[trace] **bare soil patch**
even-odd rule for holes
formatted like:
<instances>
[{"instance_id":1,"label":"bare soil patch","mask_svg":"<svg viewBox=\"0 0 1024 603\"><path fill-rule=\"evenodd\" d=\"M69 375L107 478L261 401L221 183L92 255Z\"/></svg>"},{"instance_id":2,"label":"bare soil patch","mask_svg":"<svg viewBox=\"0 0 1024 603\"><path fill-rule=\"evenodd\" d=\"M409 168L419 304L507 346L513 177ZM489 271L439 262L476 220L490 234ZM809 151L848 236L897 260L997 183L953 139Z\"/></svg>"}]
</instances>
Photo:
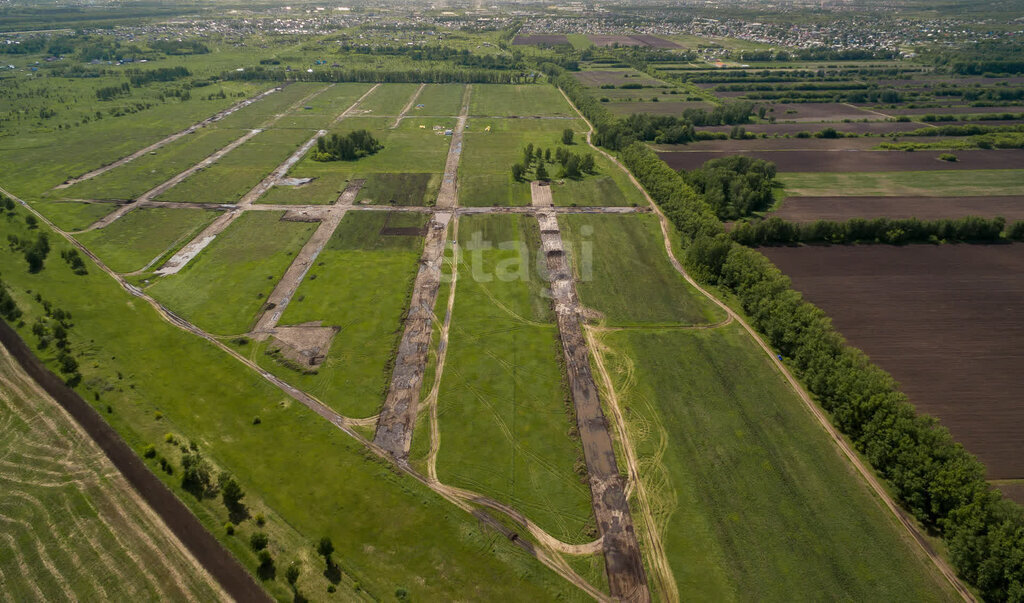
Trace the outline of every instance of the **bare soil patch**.
<instances>
[{"instance_id":1,"label":"bare soil patch","mask_svg":"<svg viewBox=\"0 0 1024 603\"><path fill-rule=\"evenodd\" d=\"M793 280L794 287L830 315L839 331L899 381L902 389L920 411L938 417L965 446L986 464L990 479L1018 479L1024 477L1024 455L1020 455L1020 434L1024 432L1024 405L1020 405L1019 392L1024 390L1024 244L999 245L780 247L761 250Z\"/></svg>"},{"instance_id":2,"label":"bare soil patch","mask_svg":"<svg viewBox=\"0 0 1024 603\"><path fill-rule=\"evenodd\" d=\"M844 221L853 218L916 218L924 220L953 219L971 216L991 218L1001 216L1009 221L1024 220L1024 195L1016 196L948 197L918 197L888 196L846 197L842 196L824 197L788 197L779 209L769 215L793 222L810 222L820 220Z\"/></svg>"},{"instance_id":3,"label":"bare soil patch","mask_svg":"<svg viewBox=\"0 0 1024 603\"><path fill-rule=\"evenodd\" d=\"M945 151L830 151L826 152L806 150L754 151L743 155L774 162L779 172L888 172L945 170L1018 169L1024 166L1024 150L977 150L955 151L958 161L944 161L937 158ZM701 167L708 160L739 154L731 152L661 152L657 154L673 169L689 170Z\"/></svg>"},{"instance_id":4,"label":"bare soil patch","mask_svg":"<svg viewBox=\"0 0 1024 603\"><path fill-rule=\"evenodd\" d=\"M925 123L916 122L874 121L858 121L844 122L840 120L838 123L803 123L747 124L743 126L749 133L764 133L772 135L796 134L800 132L815 132L828 127L832 127L838 131L860 134L887 134L895 132L906 132L928 127ZM697 127L699 131L722 132L728 133L733 126L726 125L724 126L715 126Z\"/></svg>"},{"instance_id":5,"label":"bare soil patch","mask_svg":"<svg viewBox=\"0 0 1024 603\"><path fill-rule=\"evenodd\" d=\"M769 106L769 112L765 115L775 117L777 121L840 121L844 119L863 119L878 120L886 118L873 112L842 103L777 103Z\"/></svg>"},{"instance_id":6,"label":"bare soil patch","mask_svg":"<svg viewBox=\"0 0 1024 603\"><path fill-rule=\"evenodd\" d=\"M950 106L923 108L907 108L883 109L882 112L900 115L922 115L931 114L940 115L973 114L1024 113L1024 106L1000 106L978 107L962 105Z\"/></svg>"},{"instance_id":7,"label":"bare soil patch","mask_svg":"<svg viewBox=\"0 0 1024 603\"><path fill-rule=\"evenodd\" d=\"M317 321L297 325L273 328L272 339L278 344L278 348L284 357L304 367L314 367L322 364L328 353L334 337L341 329L333 326L323 326Z\"/></svg>"},{"instance_id":8,"label":"bare soil patch","mask_svg":"<svg viewBox=\"0 0 1024 603\"><path fill-rule=\"evenodd\" d=\"M682 48L682 46L675 42L652 35L644 34L638 34L629 36L632 39L649 47L656 48Z\"/></svg>"},{"instance_id":9,"label":"bare soil patch","mask_svg":"<svg viewBox=\"0 0 1024 603\"><path fill-rule=\"evenodd\" d=\"M624 84L639 84L645 86L665 86L666 83L630 69L631 70L590 70L572 74L576 79L586 86L593 87L610 84L618 86ZM636 93L642 93L642 90L632 90Z\"/></svg>"},{"instance_id":10,"label":"bare soil patch","mask_svg":"<svg viewBox=\"0 0 1024 603\"><path fill-rule=\"evenodd\" d=\"M645 96L649 98L654 97L663 99L658 101L635 101L615 102L604 104L611 112L620 115L627 115L637 113L644 113L658 115L681 115L686 109L703 109L710 110L713 106L709 103L694 101L695 102L663 100L670 97L661 95L659 90L636 90L632 92L638 92L637 97ZM647 95L643 94L648 91Z\"/></svg>"},{"instance_id":11,"label":"bare soil patch","mask_svg":"<svg viewBox=\"0 0 1024 603\"><path fill-rule=\"evenodd\" d=\"M738 154L759 151L788 151L801 150L824 151L847 150L869 150L889 140L875 137L833 138L791 138L758 138L746 140L710 140L693 142L683 145L654 145L655 150L666 152L672 151L685 152L705 151ZM905 137L899 137L899 142L914 142L931 143L957 139L949 137Z\"/></svg>"}]
</instances>

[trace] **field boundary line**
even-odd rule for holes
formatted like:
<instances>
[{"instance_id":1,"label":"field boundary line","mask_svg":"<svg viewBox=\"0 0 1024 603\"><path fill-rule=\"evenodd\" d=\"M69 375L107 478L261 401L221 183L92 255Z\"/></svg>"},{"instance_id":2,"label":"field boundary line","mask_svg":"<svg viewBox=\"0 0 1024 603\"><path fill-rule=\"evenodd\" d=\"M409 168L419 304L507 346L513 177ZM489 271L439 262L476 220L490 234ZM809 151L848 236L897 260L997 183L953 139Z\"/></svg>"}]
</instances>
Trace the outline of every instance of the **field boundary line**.
<instances>
[{"instance_id":1,"label":"field boundary line","mask_svg":"<svg viewBox=\"0 0 1024 603\"><path fill-rule=\"evenodd\" d=\"M600 152L621 168L629 177L632 182L643 194L659 218L666 251L672 264L690 285L732 317L765 352L773 365L781 373L807 409L830 436L836 447L857 471L875 495L905 529L910 537L964 601L972 602L976 600L970 591L960 580L951 566L933 549L912 518L903 511L880 483L873 471L867 467L818 405L772 349L742 316L695 281L673 254L668 219L646 190L629 170L615 157L590 143L594 127L579 111L564 92L559 88L565 98L590 127L587 136L588 144Z\"/></svg>"},{"instance_id":2,"label":"field boundary line","mask_svg":"<svg viewBox=\"0 0 1024 603\"><path fill-rule=\"evenodd\" d=\"M410 98L408 102L401 111L401 112L396 118L395 122L391 125L390 129L396 129L412 107L422 92L426 85L425 83L421 83L417 89Z\"/></svg>"}]
</instances>

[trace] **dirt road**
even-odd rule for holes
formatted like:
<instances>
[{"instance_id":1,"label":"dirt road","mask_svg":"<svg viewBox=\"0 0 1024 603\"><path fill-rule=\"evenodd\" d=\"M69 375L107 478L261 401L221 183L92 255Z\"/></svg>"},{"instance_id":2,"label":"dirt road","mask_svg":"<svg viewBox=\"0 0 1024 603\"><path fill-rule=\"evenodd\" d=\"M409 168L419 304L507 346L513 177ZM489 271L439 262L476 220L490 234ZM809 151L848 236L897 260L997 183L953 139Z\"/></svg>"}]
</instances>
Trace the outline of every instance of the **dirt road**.
<instances>
[{"instance_id":1,"label":"dirt road","mask_svg":"<svg viewBox=\"0 0 1024 603\"><path fill-rule=\"evenodd\" d=\"M646 575L625 491L625 484L619 472L614 447L590 367L589 349L583 336L579 303L571 270L567 261L557 219L554 213L537 213L540 226L542 251L545 255L551 285L552 301L563 349L567 375L576 412L577 422L590 484L593 508L602 540L611 597L626 601L650 601ZM542 193L534 201L539 205L547 200ZM535 186L533 190L541 190L547 187Z\"/></svg>"},{"instance_id":2,"label":"dirt road","mask_svg":"<svg viewBox=\"0 0 1024 603\"><path fill-rule=\"evenodd\" d=\"M397 128L408 112L412 107L422 92L426 84L421 83L420 85L410 98L408 102L397 117L394 123L392 124L391 129Z\"/></svg>"},{"instance_id":3,"label":"dirt road","mask_svg":"<svg viewBox=\"0 0 1024 603\"><path fill-rule=\"evenodd\" d=\"M472 86L467 85L458 122L451 141L443 178L436 205L439 210L430 221L402 337L397 353L391 383L378 422L373 442L401 461L407 460L419 404L419 398L429 351L434 316L433 312L440 284L443 255L448 229L457 201L457 174L462 145L462 137L468 113L469 101Z\"/></svg>"},{"instance_id":4,"label":"dirt road","mask_svg":"<svg viewBox=\"0 0 1024 603\"><path fill-rule=\"evenodd\" d=\"M93 178L141 157L201 128L224 118L238 110L247 106L281 89L281 87L275 87L248 99L244 100L221 112L216 114L181 131L171 135L155 143L112 163L77 177L69 179L63 183L55 187L55 189L64 189L83 181Z\"/></svg>"}]
</instances>

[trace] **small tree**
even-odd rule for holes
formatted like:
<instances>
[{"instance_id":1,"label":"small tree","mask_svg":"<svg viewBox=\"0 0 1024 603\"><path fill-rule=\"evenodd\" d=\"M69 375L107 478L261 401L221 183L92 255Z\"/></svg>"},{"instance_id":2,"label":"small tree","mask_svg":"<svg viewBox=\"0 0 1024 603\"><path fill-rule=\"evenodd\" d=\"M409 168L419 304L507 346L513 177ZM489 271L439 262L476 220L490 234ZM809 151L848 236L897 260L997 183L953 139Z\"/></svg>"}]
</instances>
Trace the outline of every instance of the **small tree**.
<instances>
[{"instance_id":1,"label":"small tree","mask_svg":"<svg viewBox=\"0 0 1024 603\"><path fill-rule=\"evenodd\" d=\"M573 143L574 136L574 132L571 128L567 128L563 130L561 139L563 144L568 145L574 144Z\"/></svg>"},{"instance_id":2,"label":"small tree","mask_svg":"<svg viewBox=\"0 0 1024 603\"><path fill-rule=\"evenodd\" d=\"M542 163L537 166L536 171L536 179L542 181L548 180L549 176L545 167L543 163Z\"/></svg>"},{"instance_id":3,"label":"small tree","mask_svg":"<svg viewBox=\"0 0 1024 603\"><path fill-rule=\"evenodd\" d=\"M515 181L521 181L525 173L526 169L521 163L517 163L512 165L512 175Z\"/></svg>"},{"instance_id":4,"label":"small tree","mask_svg":"<svg viewBox=\"0 0 1024 603\"><path fill-rule=\"evenodd\" d=\"M253 551L262 551L269 545L269 537L264 532L254 532L250 538L250 545Z\"/></svg>"},{"instance_id":5,"label":"small tree","mask_svg":"<svg viewBox=\"0 0 1024 603\"><path fill-rule=\"evenodd\" d=\"M240 501L244 496L244 492L240 486L233 478L229 477L224 483L221 488L221 495L223 503L229 510L236 509L240 506Z\"/></svg>"},{"instance_id":6,"label":"small tree","mask_svg":"<svg viewBox=\"0 0 1024 603\"><path fill-rule=\"evenodd\" d=\"M528 168L532 164L533 160L533 144L529 142L524 150L523 160L523 164Z\"/></svg>"},{"instance_id":7,"label":"small tree","mask_svg":"<svg viewBox=\"0 0 1024 603\"><path fill-rule=\"evenodd\" d=\"M324 557L329 566L331 563L331 556L334 551L334 547L330 537L325 536L320 539L317 548L318 554Z\"/></svg>"},{"instance_id":8,"label":"small tree","mask_svg":"<svg viewBox=\"0 0 1024 603\"><path fill-rule=\"evenodd\" d=\"M293 563L288 566L285 573L285 577L289 585L294 589L298 578L300 574L300 569L296 563Z\"/></svg>"},{"instance_id":9,"label":"small tree","mask_svg":"<svg viewBox=\"0 0 1024 603\"><path fill-rule=\"evenodd\" d=\"M582 158L579 166L581 171L585 173L594 173L595 169L595 161L593 155L589 154L585 154Z\"/></svg>"}]
</instances>

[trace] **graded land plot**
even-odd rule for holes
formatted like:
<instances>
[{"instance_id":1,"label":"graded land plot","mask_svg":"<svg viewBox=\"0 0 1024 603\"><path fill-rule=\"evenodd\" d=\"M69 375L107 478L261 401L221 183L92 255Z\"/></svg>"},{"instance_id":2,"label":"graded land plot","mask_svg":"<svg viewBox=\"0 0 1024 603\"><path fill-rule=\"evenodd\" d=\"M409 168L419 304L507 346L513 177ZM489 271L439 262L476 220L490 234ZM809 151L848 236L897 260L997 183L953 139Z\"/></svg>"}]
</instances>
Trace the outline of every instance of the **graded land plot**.
<instances>
[{"instance_id":1,"label":"graded land plot","mask_svg":"<svg viewBox=\"0 0 1024 603\"><path fill-rule=\"evenodd\" d=\"M211 166L196 173L170 189L159 197L159 201L210 203L235 203L271 173L316 132L312 130L280 129L270 129L258 134Z\"/></svg>"},{"instance_id":2,"label":"graded land plot","mask_svg":"<svg viewBox=\"0 0 1024 603\"><path fill-rule=\"evenodd\" d=\"M432 117L452 117L460 114L465 88L465 84L426 84L407 115L409 117L427 116Z\"/></svg>"},{"instance_id":3,"label":"graded land plot","mask_svg":"<svg viewBox=\"0 0 1024 603\"><path fill-rule=\"evenodd\" d=\"M190 240L218 216L221 212L198 209L175 209L155 207L144 207L128 213L106 227L79 234L76 238L98 256L108 267L117 272L127 272L139 270Z\"/></svg>"},{"instance_id":4,"label":"graded land plot","mask_svg":"<svg viewBox=\"0 0 1024 603\"><path fill-rule=\"evenodd\" d=\"M864 120L885 120L888 116L843 103L777 103L768 105L767 116L775 117L778 121L810 122L833 121L841 121L847 119Z\"/></svg>"},{"instance_id":5,"label":"graded land plot","mask_svg":"<svg viewBox=\"0 0 1024 603\"><path fill-rule=\"evenodd\" d=\"M1005 196L953 197L906 197L892 196L858 197L850 196L812 197L787 197L780 207L767 215L793 222L811 222L820 220L844 221L854 218L915 218L923 220L952 219L974 216L989 218L1000 216L1011 222L1024 219L1024 195Z\"/></svg>"},{"instance_id":6,"label":"graded land plot","mask_svg":"<svg viewBox=\"0 0 1024 603\"><path fill-rule=\"evenodd\" d=\"M733 154L743 154L751 152L778 151L841 151L852 150L856 151L871 150L886 142L892 142L888 139L872 137L818 138L814 137L770 137L738 140L732 139L706 140L677 145L657 144L649 146L660 152L727 152ZM950 143L957 142L957 137L902 136L897 139L901 143Z\"/></svg>"},{"instance_id":7,"label":"graded land plot","mask_svg":"<svg viewBox=\"0 0 1024 603\"><path fill-rule=\"evenodd\" d=\"M19 334L34 346L31 325L45 314L35 295L75 315L69 338L83 378L76 389L141 456L146 445L154 443L158 456L145 462L206 527L254 575L259 562L248 541L257 530L268 534L278 576L260 583L277 599L291 600L295 595L284 579L284 568L294 561L303 565L297 586L302 594L324 593L333 585L340 599L391 597L399 587L414 600L451 600L462 596L480 600L590 600L522 549L367 450L364 446L213 345L163 320L152 307L134 297L85 258L89 274L77 276L58 256L71 246L51 232L52 255L42 273L27 273L22 254L0 246L0 274L25 315ZM246 510L267 520L260 528L251 517L236 525L235 535L226 534L224 524L232 519L219 497L198 499L181 488L180 442L194 441L215 470L229 471L244 489ZM324 535L334 540L336 573L324 574L324 563L314 544ZM18 237L31 237L20 209L11 229ZM58 366L53 346L38 354L54 372ZM159 456L171 461L175 473L160 471ZM174 433L179 443L165 443L165 434Z\"/></svg>"},{"instance_id":8,"label":"graded land plot","mask_svg":"<svg viewBox=\"0 0 1024 603\"><path fill-rule=\"evenodd\" d=\"M298 289L280 321L279 327L314 322L337 329L323 362L315 366L297 366L294 362L282 361L274 341L254 342L251 356L266 368L319 399L343 415L360 418L375 415L383 401L391 374L391 359L402 332L402 320L406 310L423 243L422 231L428 218L421 214L352 211L348 212Z\"/></svg>"},{"instance_id":9,"label":"graded land plot","mask_svg":"<svg viewBox=\"0 0 1024 603\"><path fill-rule=\"evenodd\" d=\"M146 290L173 311L206 330L221 335L235 335L247 332L263 303L300 248L316 228L316 224L281 220L284 212L246 212L236 220L179 273L162 277Z\"/></svg>"},{"instance_id":10,"label":"graded land plot","mask_svg":"<svg viewBox=\"0 0 1024 603\"><path fill-rule=\"evenodd\" d=\"M1024 244L1001 245L861 246L766 248L761 249L793 282L793 286L826 312L850 343L866 352L872 360L891 373L919 411L938 417L957 439L984 462L992 479L1024 479L1024 458L1020 453L1020 434L1024 432L1024 409L1018 401L1024 378Z\"/></svg>"},{"instance_id":11,"label":"graded land plot","mask_svg":"<svg viewBox=\"0 0 1024 603\"><path fill-rule=\"evenodd\" d=\"M87 202L65 201L39 201L32 203L33 208L45 215L59 228L66 231L74 231L83 230L114 211L119 205L113 202Z\"/></svg>"},{"instance_id":12,"label":"graded land plot","mask_svg":"<svg viewBox=\"0 0 1024 603\"><path fill-rule=\"evenodd\" d=\"M415 174L439 175L443 172L452 137L444 135L445 130L454 127L454 119L406 118L396 130L389 127L393 120L389 119L386 126L376 118L351 117L340 122L330 133L342 135L355 130L366 129L384 146L378 153L351 161L314 161L308 153L286 175L293 178L313 178L311 182L297 187L273 186L258 202L263 203L294 203L327 204L335 202L350 180L356 178L365 179L372 188L379 183L383 189L393 188L388 175L410 175L412 181L419 183L420 179ZM428 201L433 202L440 180L427 178L427 188L421 191L418 197L425 201L408 204L423 205ZM417 198L417 191L397 191L393 198ZM380 204L389 200L372 199Z\"/></svg>"},{"instance_id":13,"label":"graded land plot","mask_svg":"<svg viewBox=\"0 0 1024 603\"><path fill-rule=\"evenodd\" d=\"M923 151L844 151L826 152L805 150L751 151L743 154L753 158L762 159L775 163L779 172L835 172L839 173L862 172L905 172L985 170L1010 170L1024 166L1024 150L1013 149L999 150L954 150L955 161L942 160L939 156L948 152L939 150ZM723 151L719 152L660 152L659 157L675 170L690 170L698 168L708 160L732 156L734 152Z\"/></svg>"},{"instance_id":14,"label":"graded land plot","mask_svg":"<svg viewBox=\"0 0 1024 603\"><path fill-rule=\"evenodd\" d=\"M40 196L66 180L114 162L205 119L265 89L266 84L241 86L225 85L225 89L240 92L245 97L230 97L223 99L203 100L197 95L187 101L176 101L160 104L144 111L119 117L92 121L69 130L24 133L17 136L0 137L0 165L12 167L4 171L4 186L20 195L34 198ZM275 93L249 106L255 106L273 97ZM231 127L218 122L222 128Z\"/></svg>"},{"instance_id":15,"label":"graded land plot","mask_svg":"<svg viewBox=\"0 0 1024 603\"><path fill-rule=\"evenodd\" d=\"M611 85L620 86L626 84L638 84L651 89L668 85L663 81L652 77L646 74L631 68L625 69L599 69L587 70L573 73L573 76L585 86L596 89L603 85ZM638 90L630 90L635 94L642 92L642 89ZM596 94L603 94L597 91L592 91Z\"/></svg>"},{"instance_id":16,"label":"graded land plot","mask_svg":"<svg viewBox=\"0 0 1024 603\"><path fill-rule=\"evenodd\" d=\"M487 117L516 116L558 116L575 117L574 111L555 86L540 84L510 85L500 84L474 84L470 100L470 115Z\"/></svg>"},{"instance_id":17,"label":"graded land plot","mask_svg":"<svg viewBox=\"0 0 1024 603\"><path fill-rule=\"evenodd\" d=\"M347 109L370 88L372 84L354 83L338 83L330 86L289 113L285 115L275 123L274 127L316 130L326 127L330 122Z\"/></svg>"},{"instance_id":18,"label":"graded land plot","mask_svg":"<svg viewBox=\"0 0 1024 603\"><path fill-rule=\"evenodd\" d=\"M6 552L0 556L0 574L5 594L15 600L129 600L154 599L164 600L221 599L220 589L144 503L100 449L58 404L36 385L4 348L0 348L0 407L3 420L2 457L0 483L0 539Z\"/></svg>"},{"instance_id":19,"label":"graded land plot","mask_svg":"<svg viewBox=\"0 0 1024 603\"><path fill-rule=\"evenodd\" d=\"M917 107L906 107L888 108L881 110L881 112L895 115L925 115L929 114L938 115L957 115L974 114L978 115L1007 113L1014 114L1024 113L1024 106L970 106L963 105L959 106Z\"/></svg>"},{"instance_id":20,"label":"graded land plot","mask_svg":"<svg viewBox=\"0 0 1024 603\"><path fill-rule=\"evenodd\" d=\"M147 155L93 178L59 191L55 191L48 196L58 196L68 199L103 199L132 200L186 170L246 134L247 130L227 129L214 126L207 126Z\"/></svg>"},{"instance_id":21,"label":"graded land plot","mask_svg":"<svg viewBox=\"0 0 1024 603\"><path fill-rule=\"evenodd\" d=\"M647 325L700 325L722 320L724 315L685 281L670 263L662 241L658 217L651 215L625 215L576 214L560 216L559 221L576 281L576 287L582 304L598 314L598 320L610 326Z\"/></svg>"},{"instance_id":22,"label":"graded land plot","mask_svg":"<svg viewBox=\"0 0 1024 603\"><path fill-rule=\"evenodd\" d=\"M589 188L596 184L585 184L588 179L593 183L600 177L610 176L613 170L608 161L602 161L601 155L583 143L582 124L579 120L536 120L470 119L463 138L464 149L459 166L459 204L465 206L525 206L531 203L529 178L534 174L531 170L522 181L516 182L511 173L512 165L523 161L523 152L529 143L554 152L561 144L561 132L568 127L575 130L577 143L567 148L575 152L582 152L594 155L599 174L586 176L579 184ZM558 176L559 165L545 163L552 177Z\"/></svg>"},{"instance_id":23,"label":"graded land plot","mask_svg":"<svg viewBox=\"0 0 1024 603\"><path fill-rule=\"evenodd\" d=\"M419 173L377 173L368 175L356 198L356 203L367 204L405 206L429 206L434 204L441 181L441 174Z\"/></svg>"},{"instance_id":24,"label":"graded land plot","mask_svg":"<svg viewBox=\"0 0 1024 603\"><path fill-rule=\"evenodd\" d=\"M778 175L787 195L820 197L829 196L931 196L955 197L968 196L997 196L1018 195L1024 185L1024 169L1008 170L941 171L834 173L823 172L811 173L787 173Z\"/></svg>"},{"instance_id":25,"label":"graded land plot","mask_svg":"<svg viewBox=\"0 0 1024 603\"><path fill-rule=\"evenodd\" d=\"M563 379L558 331L535 267L540 245L537 221L531 216L487 215L460 218L459 234L460 268L446 362L438 400L440 447L437 463L438 477L443 483L472 490L511 505L555 537L571 543L587 542L596 537L583 461L567 386Z\"/></svg>"},{"instance_id":26,"label":"graded land plot","mask_svg":"<svg viewBox=\"0 0 1024 603\"><path fill-rule=\"evenodd\" d=\"M286 113L290 108L301 100L318 91L325 91L329 84L315 83L295 83L285 86L280 90L240 110L217 122L218 127L223 128L246 129L256 128L272 118Z\"/></svg>"},{"instance_id":27,"label":"graded land plot","mask_svg":"<svg viewBox=\"0 0 1024 603\"><path fill-rule=\"evenodd\" d=\"M642 100L645 96L651 98L671 99L671 95L661 95L657 91L652 91L651 95L637 94L633 97L641 100L634 101L611 102L604 105L615 115L630 115L636 113L643 113L655 115L671 115L680 116L687 109L700 109L709 110L714 107L709 103L696 101L654 100Z\"/></svg>"},{"instance_id":28,"label":"graded land plot","mask_svg":"<svg viewBox=\"0 0 1024 603\"><path fill-rule=\"evenodd\" d=\"M640 473L679 593L688 598L712 600L786 600L814 598L825 592L835 599L889 599L944 600L954 595L895 518L881 505L764 355L738 324L734 323L716 329L656 332L633 330L597 334L621 406L625 409L626 427L639 457Z\"/></svg>"},{"instance_id":29,"label":"graded land plot","mask_svg":"<svg viewBox=\"0 0 1024 603\"><path fill-rule=\"evenodd\" d=\"M395 116L399 115L418 88L420 84L382 84L371 93L357 108L358 114L370 116Z\"/></svg>"}]
</instances>

